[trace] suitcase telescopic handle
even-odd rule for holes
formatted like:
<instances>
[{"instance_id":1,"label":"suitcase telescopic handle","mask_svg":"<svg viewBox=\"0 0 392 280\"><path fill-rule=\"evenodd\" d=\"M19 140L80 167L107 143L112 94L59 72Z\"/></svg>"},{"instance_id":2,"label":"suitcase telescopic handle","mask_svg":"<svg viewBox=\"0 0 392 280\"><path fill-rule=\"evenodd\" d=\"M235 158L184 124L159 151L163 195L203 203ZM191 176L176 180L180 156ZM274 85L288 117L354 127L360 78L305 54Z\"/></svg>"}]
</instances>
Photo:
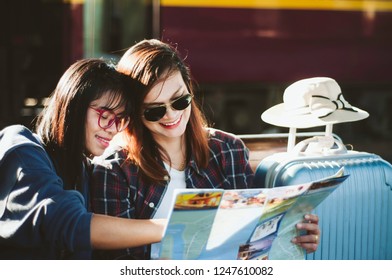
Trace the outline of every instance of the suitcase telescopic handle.
<instances>
[{"instance_id":1,"label":"suitcase telescopic handle","mask_svg":"<svg viewBox=\"0 0 392 280\"><path fill-rule=\"evenodd\" d=\"M343 143L337 139L336 139L331 136L313 136L315 137L308 138L302 141L295 145L291 152L292 153L299 156L302 155L330 155L343 154L347 153L347 149Z\"/></svg>"}]
</instances>

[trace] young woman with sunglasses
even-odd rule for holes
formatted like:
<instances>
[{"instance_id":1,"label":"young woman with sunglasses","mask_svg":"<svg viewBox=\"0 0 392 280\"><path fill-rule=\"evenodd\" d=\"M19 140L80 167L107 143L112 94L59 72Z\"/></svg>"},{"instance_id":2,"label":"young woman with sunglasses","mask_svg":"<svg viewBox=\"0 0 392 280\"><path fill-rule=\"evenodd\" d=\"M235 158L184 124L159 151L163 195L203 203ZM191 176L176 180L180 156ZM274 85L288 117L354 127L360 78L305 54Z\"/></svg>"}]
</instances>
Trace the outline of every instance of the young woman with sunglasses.
<instances>
[{"instance_id":1,"label":"young woman with sunglasses","mask_svg":"<svg viewBox=\"0 0 392 280\"><path fill-rule=\"evenodd\" d=\"M128 50L120 60L117 66L118 71L139 81L146 86L146 90L136 95L134 103L136 110L130 124L124 132L124 149L113 148L112 154L94 168L92 184L92 203L94 212L135 219L167 218L170 204L174 190L178 188L212 188L235 189L252 187L253 173L249 163L248 150L240 139L234 135L207 127L206 122L195 100L190 71L174 48L158 40L153 39L139 42ZM316 250L318 244L314 237L319 235L318 217L314 215L307 215L310 223L301 223L299 226L308 231L309 235L297 237L298 244L310 252ZM98 257L111 258L120 257L124 258L149 259L159 245L153 244L151 252L150 246L124 251L99 252Z\"/></svg>"},{"instance_id":2,"label":"young woman with sunglasses","mask_svg":"<svg viewBox=\"0 0 392 280\"><path fill-rule=\"evenodd\" d=\"M138 84L134 81L117 72L114 67L99 59L85 59L75 63L64 73L51 97L48 105L38 118L36 134L22 125L13 125L0 130L0 259L91 259L92 249L114 249L132 247L159 241L164 227L163 220L152 221L123 219L90 213L88 181L90 161L89 157L101 155L115 135L127 127L131 114L129 97L132 91L137 90Z\"/></svg>"}]
</instances>

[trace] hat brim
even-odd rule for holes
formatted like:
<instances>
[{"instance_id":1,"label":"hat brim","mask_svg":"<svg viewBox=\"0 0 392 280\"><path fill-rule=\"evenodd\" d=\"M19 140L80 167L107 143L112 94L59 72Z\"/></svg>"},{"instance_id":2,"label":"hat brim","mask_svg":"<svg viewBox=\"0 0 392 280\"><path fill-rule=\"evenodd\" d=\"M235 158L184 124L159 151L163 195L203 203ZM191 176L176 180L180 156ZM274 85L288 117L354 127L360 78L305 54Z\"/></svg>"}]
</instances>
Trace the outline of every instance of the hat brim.
<instances>
[{"instance_id":1,"label":"hat brim","mask_svg":"<svg viewBox=\"0 0 392 280\"><path fill-rule=\"evenodd\" d=\"M264 112L261 116L261 118L264 122L278 126L284 127L295 128L308 128L313 127L324 126L328 124L334 124L348 122L358 121L366 118L370 115L365 111L355 107L351 107L357 112L351 111L338 109L326 117L320 118L310 113L307 114L297 115L288 114L285 110L284 102L270 108Z\"/></svg>"}]
</instances>

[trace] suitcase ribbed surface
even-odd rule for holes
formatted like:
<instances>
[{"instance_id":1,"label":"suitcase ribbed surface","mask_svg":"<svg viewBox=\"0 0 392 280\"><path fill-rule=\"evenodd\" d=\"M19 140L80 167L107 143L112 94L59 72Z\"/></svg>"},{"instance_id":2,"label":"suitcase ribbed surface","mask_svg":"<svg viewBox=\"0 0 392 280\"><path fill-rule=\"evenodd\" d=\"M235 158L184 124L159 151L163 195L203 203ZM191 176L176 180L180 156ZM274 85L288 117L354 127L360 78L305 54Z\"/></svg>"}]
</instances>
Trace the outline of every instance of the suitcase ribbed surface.
<instances>
[{"instance_id":1,"label":"suitcase ribbed surface","mask_svg":"<svg viewBox=\"0 0 392 280\"><path fill-rule=\"evenodd\" d=\"M346 174L350 174L349 178L318 206L313 213L319 214L322 233L319 248L315 253L309 254L305 258L319 260L327 259L340 260L353 260L392 259L392 165L376 155L360 152L350 152L346 154L321 157L300 156L294 159L288 154L278 154L264 159L259 165L256 172L256 181L266 181L265 187L272 187L304 183L332 175L338 171L340 167L344 166Z\"/></svg>"}]
</instances>

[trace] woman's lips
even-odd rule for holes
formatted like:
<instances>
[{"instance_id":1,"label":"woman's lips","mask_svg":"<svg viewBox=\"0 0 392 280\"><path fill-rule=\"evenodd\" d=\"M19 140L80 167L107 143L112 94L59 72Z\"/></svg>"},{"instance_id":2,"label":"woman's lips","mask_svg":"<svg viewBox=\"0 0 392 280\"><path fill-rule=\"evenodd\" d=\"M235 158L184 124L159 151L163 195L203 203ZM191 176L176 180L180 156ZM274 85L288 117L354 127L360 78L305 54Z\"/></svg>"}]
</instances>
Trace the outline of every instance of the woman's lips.
<instances>
[{"instance_id":1,"label":"woman's lips","mask_svg":"<svg viewBox=\"0 0 392 280\"><path fill-rule=\"evenodd\" d=\"M160 125L166 128L172 129L173 128L177 127L179 125L182 118L182 114L178 119L173 122L167 123L160 123Z\"/></svg>"},{"instance_id":2,"label":"woman's lips","mask_svg":"<svg viewBox=\"0 0 392 280\"><path fill-rule=\"evenodd\" d=\"M112 139L101 137L97 135L96 137L101 144L105 147L108 147L111 140Z\"/></svg>"}]
</instances>

